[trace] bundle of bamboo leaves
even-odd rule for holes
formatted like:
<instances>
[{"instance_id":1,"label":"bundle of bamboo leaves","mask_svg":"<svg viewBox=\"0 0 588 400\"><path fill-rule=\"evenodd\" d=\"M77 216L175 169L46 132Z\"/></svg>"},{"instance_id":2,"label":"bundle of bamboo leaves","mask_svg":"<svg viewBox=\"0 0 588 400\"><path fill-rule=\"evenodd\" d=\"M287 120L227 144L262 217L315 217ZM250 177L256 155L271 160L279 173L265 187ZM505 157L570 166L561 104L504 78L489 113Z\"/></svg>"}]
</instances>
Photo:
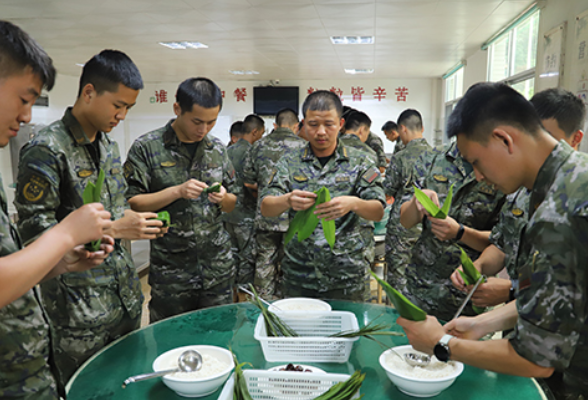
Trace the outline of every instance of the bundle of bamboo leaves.
<instances>
[{"instance_id":1,"label":"bundle of bamboo leaves","mask_svg":"<svg viewBox=\"0 0 588 400\"><path fill-rule=\"evenodd\" d=\"M315 214L316 206L332 200L329 191L324 185L320 190L313 192L318 195L313 206L306 210L298 211L290 223L283 243L286 244L298 233L298 241L300 242L310 237L318 225L319 220ZM334 220L326 220L325 218L321 218L320 220L326 240L330 247L333 248L335 243L335 236L336 228Z\"/></svg>"},{"instance_id":2,"label":"bundle of bamboo leaves","mask_svg":"<svg viewBox=\"0 0 588 400\"><path fill-rule=\"evenodd\" d=\"M415 192L415 196L425 209L432 217L440 219L445 219L449 213L453 195L453 190L454 184L452 184L450 188L446 198L441 208L441 209L420 189L413 185Z\"/></svg>"}]
</instances>

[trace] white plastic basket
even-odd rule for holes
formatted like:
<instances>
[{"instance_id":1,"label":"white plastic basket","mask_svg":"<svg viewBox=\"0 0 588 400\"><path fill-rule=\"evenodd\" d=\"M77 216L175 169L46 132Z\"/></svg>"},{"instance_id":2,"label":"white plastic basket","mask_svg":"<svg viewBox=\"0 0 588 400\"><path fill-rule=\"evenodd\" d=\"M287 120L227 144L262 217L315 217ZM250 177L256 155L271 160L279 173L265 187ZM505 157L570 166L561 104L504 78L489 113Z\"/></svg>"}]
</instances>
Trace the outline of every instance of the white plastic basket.
<instances>
[{"instance_id":1,"label":"white plastic basket","mask_svg":"<svg viewBox=\"0 0 588 400\"><path fill-rule=\"evenodd\" d=\"M330 362L343 363L348 361L353 344L359 338L336 338L327 336L343 331L359 330L357 319L353 313L344 311L333 311L322 315L306 319L294 316L281 315L282 320L301 336L299 337L268 337L265 326L263 315L259 316L254 333L254 338L260 342L265 359L269 362L283 361L288 362Z\"/></svg>"},{"instance_id":2,"label":"white plastic basket","mask_svg":"<svg viewBox=\"0 0 588 400\"><path fill-rule=\"evenodd\" d=\"M293 372L281 371L249 370L244 370L243 375L246 381L249 392L253 400L309 400L314 399L334 385L340 382L346 381L350 376L342 374ZM234 377L234 373L225 384L218 400L233 400ZM355 398L359 397L359 392L353 397Z\"/></svg>"}]
</instances>

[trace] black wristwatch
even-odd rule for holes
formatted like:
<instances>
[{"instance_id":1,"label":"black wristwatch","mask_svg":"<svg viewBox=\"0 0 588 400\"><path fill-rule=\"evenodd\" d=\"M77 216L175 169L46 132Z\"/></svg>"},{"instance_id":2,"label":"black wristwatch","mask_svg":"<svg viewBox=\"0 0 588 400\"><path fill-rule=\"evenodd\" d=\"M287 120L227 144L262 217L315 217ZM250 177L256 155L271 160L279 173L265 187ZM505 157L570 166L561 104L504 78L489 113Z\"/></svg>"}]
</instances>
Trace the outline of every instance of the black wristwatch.
<instances>
[{"instance_id":1,"label":"black wristwatch","mask_svg":"<svg viewBox=\"0 0 588 400\"><path fill-rule=\"evenodd\" d=\"M451 354L448 342L455 337L451 335L445 334L435 346L434 349L434 354L439 361L445 362L449 361Z\"/></svg>"},{"instance_id":2,"label":"black wristwatch","mask_svg":"<svg viewBox=\"0 0 588 400\"><path fill-rule=\"evenodd\" d=\"M463 224L459 223L459 228L455 238L455 240L459 241L463 237L465 230Z\"/></svg>"}]
</instances>

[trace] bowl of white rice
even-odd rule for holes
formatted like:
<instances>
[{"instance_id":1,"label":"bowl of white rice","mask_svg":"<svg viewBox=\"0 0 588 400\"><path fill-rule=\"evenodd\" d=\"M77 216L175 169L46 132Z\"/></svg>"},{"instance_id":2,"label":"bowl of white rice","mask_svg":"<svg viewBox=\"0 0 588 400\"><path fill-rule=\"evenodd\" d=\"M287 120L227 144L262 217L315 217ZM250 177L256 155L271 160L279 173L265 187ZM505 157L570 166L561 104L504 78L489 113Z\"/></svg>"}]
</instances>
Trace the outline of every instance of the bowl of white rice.
<instances>
[{"instance_id":1,"label":"bowl of white rice","mask_svg":"<svg viewBox=\"0 0 588 400\"><path fill-rule=\"evenodd\" d=\"M287 313L290 315L307 316L305 317L321 315L331 312L331 306L326 302L321 300L310 298L286 298L288 299L277 300L270 305L268 310L278 315L283 313Z\"/></svg>"},{"instance_id":2,"label":"bowl of white rice","mask_svg":"<svg viewBox=\"0 0 588 400\"><path fill-rule=\"evenodd\" d=\"M187 350L194 350L200 353L203 359L201 370L190 372L177 372L166 375L162 377L164 384L181 396L186 397L202 397L210 394L216 391L228 378L234 367L233 359L230 351L221 347L205 345L192 345L176 348L168 351L157 357L153 363L153 369L155 372L178 367L178 359L183 352Z\"/></svg>"},{"instance_id":3,"label":"bowl of white rice","mask_svg":"<svg viewBox=\"0 0 588 400\"><path fill-rule=\"evenodd\" d=\"M393 384L402 392L411 396L418 397L430 397L435 396L452 385L455 380L463 371L464 367L462 363L456 361L442 362L432 355L431 359L431 363L425 367L414 367L406 363L406 361L398 356L392 350L387 350L381 354L379 360L380 364ZM398 353L402 355L407 352L423 354L413 349L411 345L406 345L392 348Z\"/></svg>"}]
</instances>

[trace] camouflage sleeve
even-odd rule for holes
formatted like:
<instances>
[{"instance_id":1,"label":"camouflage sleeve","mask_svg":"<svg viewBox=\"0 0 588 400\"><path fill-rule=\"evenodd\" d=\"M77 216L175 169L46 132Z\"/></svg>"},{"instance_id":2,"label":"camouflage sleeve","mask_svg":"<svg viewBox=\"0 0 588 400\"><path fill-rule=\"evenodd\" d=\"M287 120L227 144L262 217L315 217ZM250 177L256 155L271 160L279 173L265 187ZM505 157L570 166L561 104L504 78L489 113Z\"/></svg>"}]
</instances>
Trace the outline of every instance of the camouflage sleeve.
<instances>
[{"instance_id":1,"label":"camouflage sleeve","mask_svg":"<svg viewBox=\"0 0 588 400\"><path fill-rule=\"evenodd\" d=\"M529 258L518 267L519 275L519 293L517 299L517 310L519 315L515 336L509 341L517 353L524 358L544 367L553 367L559 370L566 369L575 353L584 322L588 315L588 282L585 265L588 255L588 237L578 232L588 232L588 213L585 209L581 217L561 218L563 216L547 216L546 220L536 223L524 238L521 247Z\"/></svg>"},{"instance_id":2,"label":"camouflage sleeve","mask_svg":"<svg viewBox=\"0 0 588 400\"><path fill-rule=\"evenodd\" d=\"M507 213L511 203L507 201L503 206L501 210L500 214L498 218L498 222L493 227L489 236L489 242L494 245L503 252L505 252L505 245L504 241L505 239L503 233L505 228L505 213Z\"/></svg>"},{"instance_id":3,"label":"camouflage sleeve","mask_svg":"<svg viewBox=\"0 0 588 400\"><path fill-rule=\"evenodd\" d=\"M403 187L402 176L402 165L401 158L394 155L391 159L385 173L385 178L383 184L386 195L388 195L396 198L400 194Z\"/></svg>"},{"instance_id":4,"label":"camouflage sleeve","mask_svg":"<svg viewBox=\"0 0 588 400\"><path fill-rule=\"evenodd\" d=\"M143 194L151 192L150 188L151 184L151 167L143 147L140 142L134 142L130 149L123 167L124 175L128 185L125 196L128 200L137 195Z\"/></svg>"},{"instance_id":5,"label":"camouflage sleeve","mask_svg":"<svg viewBox=\"0 0 588 400\"><path fill-rule=\"evenodd\" d=\"M222 150L223 164L223 181L222 183L225 188L227 192L236 195L238 198L242 191L242 183L237 177L236 171L228 157L227 151L224 147Z\"/></svg>"},{"instance_id":6,"label":"camouflage sleeve","mask_svg":"<svg viewBox=\"0 0 588 400\"><path fill-rule=\"evenodd\" d=\"M383 182L380 171L371 164L365 164L359 171L359 179L356 188L357 196L364 200L377 200L381 202L384 209L387 205L384 191Z\"/></svg>"},{"instance_id":7,"label":"camouflage sleeve","mask_svg":"<svg viewBox=\"0 0 588 400\"><path fill-rule=\"evenodd\" d=\"M267 181L266 185L260 194L261 200L267 196L280 196L288 193L291 191L291 187L289 179L288 164L288 157L282 157L275 166L270 175Z\"/></svg>"},{"instance_id":8,"label":"camouflage sleeve","mask_svg":"<svg viewBox=\"0 0 588 400\"><path fill-rule=\"evenodd\" d=\"M258 146L257 145L257 141L247 152L244 159L243 166L243 179L244 183L251 184L255 184L256 182L257 171L255 170L256 165L253 161L257 159L256 155Z\"/></svg>"},{"instance_id":9,"label":"camouflage sleeve","mask_svg":"<svg viewBox=\"0 0 588 400\"><path fill-rule=\"evenodd\" d=\"M384 168L387 166L386 157L382 140L378 137L374 135L375 139L370 143L370 147L372 147L376 153L377 155L377 167L380 168Z\"/></svg>"},{"instance_id":10,"label":"camouflage sleeve","mask_svg":"<svg viewBox=\"0 0 588 400\"><path fill-rule=\"evenodd\" d=\"M31 241L58 222L55 211L59 208L60 204L59 190L61 179L59 172L62 168L59 164L58 158L47 146L37 145L35 146L27 146L22 149L20 154L16 193L14 203L18 213L18 229L25 244Z\"/></svg>"}]
</instances>

